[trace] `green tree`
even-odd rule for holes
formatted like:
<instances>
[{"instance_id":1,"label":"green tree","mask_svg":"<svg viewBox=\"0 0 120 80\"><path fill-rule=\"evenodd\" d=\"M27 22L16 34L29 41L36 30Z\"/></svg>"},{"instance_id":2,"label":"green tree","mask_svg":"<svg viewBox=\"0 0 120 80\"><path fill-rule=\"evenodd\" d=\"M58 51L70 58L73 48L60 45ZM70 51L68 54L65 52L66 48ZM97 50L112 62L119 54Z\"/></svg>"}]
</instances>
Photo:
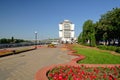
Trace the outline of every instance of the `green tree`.
<instances>
[{"instance_id":1,"label":"green tree","mask_svg":"<svg viewBox=\"0 0 120 80\"><path fill-rule=\"evenodd\" d=\"M24 42L28 42L28 41L21 39L14 39L14 37L11 37L11 39L8 39L4 38L0 39L0 44L13 43L19 43Z\"/></svg>"},{"instance_id":2,"label":"green tree","mask_svg":"<svg viewBox=\"0 0 120 80\"><path fill-rule=\"evenodd\" d=\"M95 25L94 25L92 20L87 20L83 25L83 32L82 37L82 41L85 45L87 43L91 46L95 46L96 45L95 34Z\"/></svg>"},{"instance_id":3,"label":"green tree","mask_svg":"<svg viewBox=\"0 0 120 80\"><path fill-rule=\"evenodd\" d=\"M108 42L108 46L112 40L115 44L116 39L118 42L120 46L120 8L113 8L112 10L107 12L108 13L103 14L99 20L99 21L94 24L92 20L88 20L84 22L83 27L83 29L82 34L79 35L78 40L79 41L80 41L84 44L89 43L90 46L95 46L97 42L98 45L100 41L104 41L105 42L105 46ZM83 40L80 40L81 39Z\"/></svg>"},{"instance_id":4,"label":"green tree","mask_svg":"<svg viewBox=\"0 0 120 80\"><path fill-rule=\"evenodd\" d=\"M107 12L107 13L102 15L100 19L98 24L99 24L97 27L97 31L98 29L97 34L98 35L102 35L100 37L100 41L101 39L109 42L110 44L110 41L118 40L120 44L120 8L113 8L112 10Z\"/></svg>"},{"instance_id":5,"label":"green tree","mask_svg":"<svg viewBox=\"0 0 120 80\"><path fill-rule=\"evenodd\" d=\"M26 41L21 39L17 39L16 38L15 43L25 42Z\"/></svg>"},{"instance_id":6,"label":"green tree","mask_svg":"<svg viewBox=\"0 0 120 80\"><path fill-rule=\"evenodd\" d=\"M10 43L10 39L2 38L1 40L0 38L0 42L1 44Z\"/></svg>"},{"instance_id":7,"label":"green tree","mask_svg":"<svg viewBox=\"0 0 120 80\"><path fill-rule=\"evenodd\" d=\"M11 38L11 43L14 43L15 40L13 36Z\"/></svg>"},{"instance_id":8,"label":"green tree","mask_svg":"<svg viewBox=\"0 0 120 80\"><path fill-rule=\"evenodd\" d=\"M82 32L81 32L78 37L78 43L82 43Z\"/></svg>"}]
</instances>

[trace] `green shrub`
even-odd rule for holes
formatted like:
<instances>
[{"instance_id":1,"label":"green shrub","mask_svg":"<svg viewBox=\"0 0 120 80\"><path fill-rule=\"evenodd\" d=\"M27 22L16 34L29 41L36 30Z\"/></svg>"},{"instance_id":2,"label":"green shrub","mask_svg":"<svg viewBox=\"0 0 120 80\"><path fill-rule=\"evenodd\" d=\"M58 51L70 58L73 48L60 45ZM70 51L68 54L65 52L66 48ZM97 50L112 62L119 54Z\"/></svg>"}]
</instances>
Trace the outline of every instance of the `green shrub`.
<instances>
[{"instance_id":1,"label":"green shrub","mask_svg":"<svg viewBox=\"0 0 120 80\"><path fill-rule=\"evenodd\" d=\"M100 45L96 47L103 50L106 50L106 46Z\"/></svg>"},{"instance_id":2,"label":"green shrub","mask_svg":"<svg viewBox=\"0 0 120 80\"><path fill-rule=\"evenodd\" d=\"M120 53L120 47L112 46L111 46L100 45L96 47L103 50L107 50L114 51Z\"/></svg>"},{"instance_id":3,"label":"green shrub","mask_svg":"<svg viewBox=\"0 0 120 80\"><path fill-rule=\"evenodd\" d=\"M120 47L119 47L114 51L120 53Z\"/></svg>"},{"instance_id":4,"label":"green shrub","mask_svg":"<svg viewBox=\"0 0 120 80\"><path fill-rule=\"evenodd\" d=\"M48 44L48 47L54 48L56 46L53 44Z\"/></svg>"}]
</instances>

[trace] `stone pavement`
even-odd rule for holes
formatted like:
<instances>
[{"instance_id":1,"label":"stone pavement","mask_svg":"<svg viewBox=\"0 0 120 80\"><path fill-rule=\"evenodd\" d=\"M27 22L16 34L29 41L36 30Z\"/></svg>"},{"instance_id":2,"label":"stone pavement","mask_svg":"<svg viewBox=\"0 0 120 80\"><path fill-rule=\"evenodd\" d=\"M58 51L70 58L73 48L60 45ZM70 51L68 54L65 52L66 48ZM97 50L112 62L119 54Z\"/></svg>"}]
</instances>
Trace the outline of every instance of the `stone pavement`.
<instances>
[{"instance_id":1,"label":"stone pavement","mask_svg":"<svg viewBox=\"0 0 120 80\"><path fill-rule=\"evenodd\" d=\"M6 57L0 58L0 80L34 80L34 77L36 73L39 69L44 67L47 66L51 65L56 64L66 63L70 61L74 58L76 57L74 56L69 55L65 54L67 53L67 51L60 48L47 48L43 47L45 48L40 48L36 50L30 51L15 55L8 56Z\"/></svg>"}]
</instances>

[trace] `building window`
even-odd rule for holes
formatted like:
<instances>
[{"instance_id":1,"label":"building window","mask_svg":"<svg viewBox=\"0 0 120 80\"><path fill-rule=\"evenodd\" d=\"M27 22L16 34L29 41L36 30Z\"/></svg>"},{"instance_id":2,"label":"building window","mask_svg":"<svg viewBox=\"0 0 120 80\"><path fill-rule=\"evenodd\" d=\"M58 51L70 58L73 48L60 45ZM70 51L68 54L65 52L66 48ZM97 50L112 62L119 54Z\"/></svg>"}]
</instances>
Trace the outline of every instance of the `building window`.
<instances>
[{"instance_id":1,"label":"building window","mask_svg":"<svg viewBox=\"0 0 120 80\"><path fill-rule=\"evenodd\" d=\"M71 35L70 31L64 31L64 37L66 38L70 38L71 36Z\"/></svg>"},{"instance_id":2,"label":"building window","mask_svg":"<svg viewBox=\"0 0 120 80\"><path fill-rule=\"evenodd\" d=\"M64 24L64 30L67 30L65 29L70 30L70 24Z\"/></svg>"}]
</instances>

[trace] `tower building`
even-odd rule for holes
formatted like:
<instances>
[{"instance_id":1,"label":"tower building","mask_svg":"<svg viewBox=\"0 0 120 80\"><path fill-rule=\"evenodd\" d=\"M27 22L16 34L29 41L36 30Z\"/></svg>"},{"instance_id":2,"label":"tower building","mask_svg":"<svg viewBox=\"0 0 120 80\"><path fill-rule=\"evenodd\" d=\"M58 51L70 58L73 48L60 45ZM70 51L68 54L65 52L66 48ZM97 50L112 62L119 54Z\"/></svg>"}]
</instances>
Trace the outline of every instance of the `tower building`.
<instances>
[{"instance_id":1,"label":"tower building","mask_svg":"<svg viewBox=\"0 0 120 80\"><path fill-rule=\"evenodd\" d=\"M70 21L69 20L65 20L59 24L59 37L61 42L64 43L73 43L73 42L75 38L75 33L74 29L75 25Z\"/></svg>"}]
</instances>

